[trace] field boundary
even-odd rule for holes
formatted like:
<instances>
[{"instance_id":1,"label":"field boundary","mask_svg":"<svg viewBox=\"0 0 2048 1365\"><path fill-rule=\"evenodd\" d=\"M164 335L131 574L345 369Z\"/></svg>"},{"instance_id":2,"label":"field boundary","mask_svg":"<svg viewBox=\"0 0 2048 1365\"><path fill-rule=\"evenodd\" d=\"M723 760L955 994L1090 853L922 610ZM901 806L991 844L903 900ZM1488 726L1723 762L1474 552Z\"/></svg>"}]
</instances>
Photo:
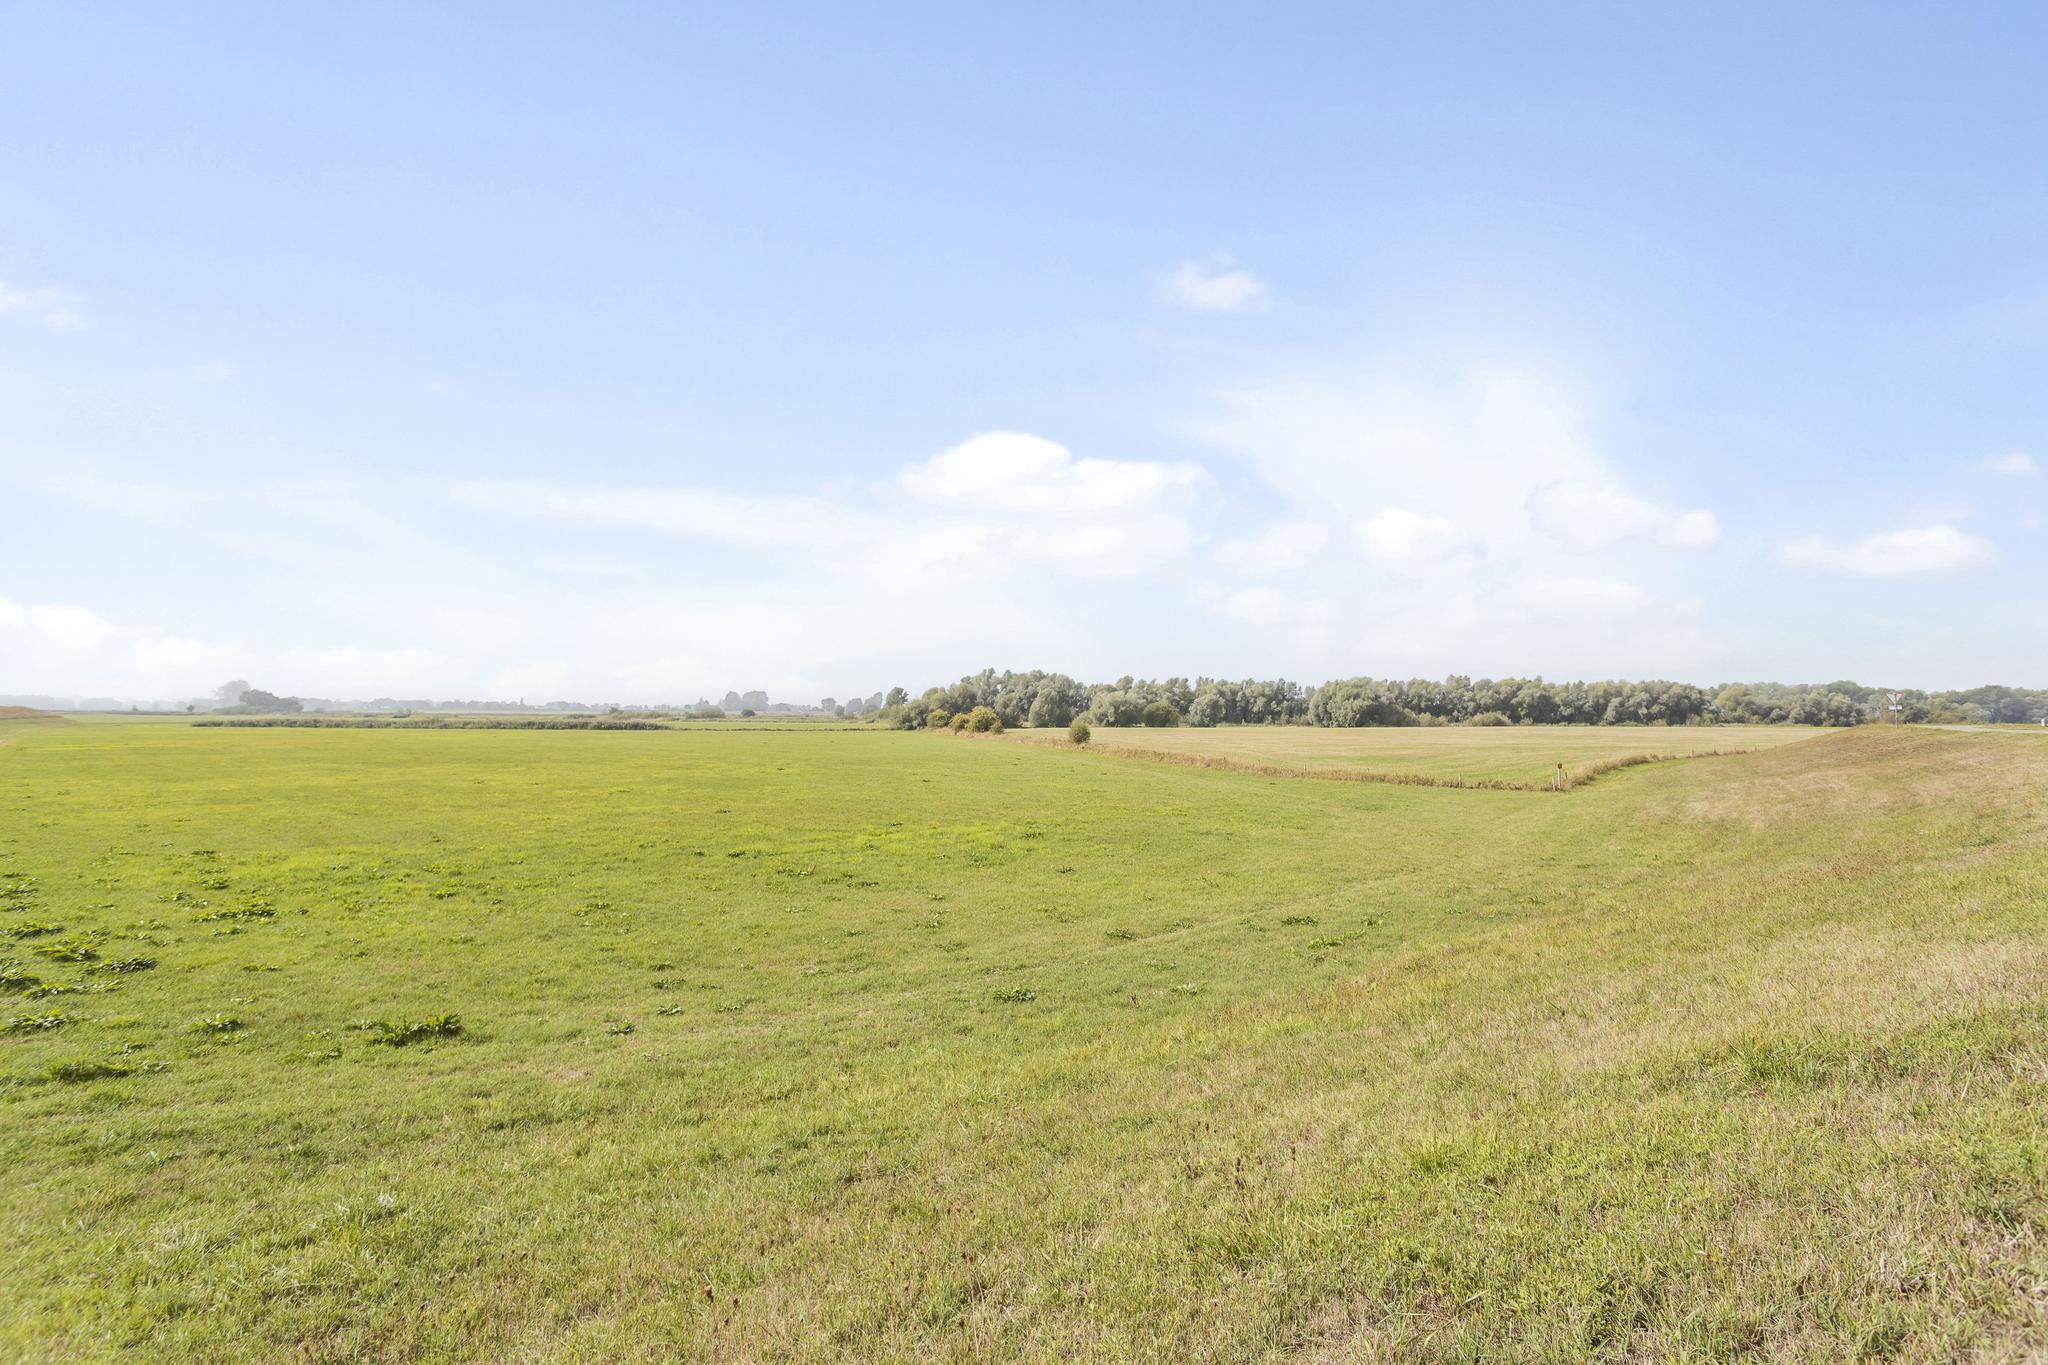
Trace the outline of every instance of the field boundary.
<instances>
[{"instance_id":1,"label":"field boundary","mask_svg":"<svg viewBox=\"0 0 2048 1365\"><path fill-rule=\"evenodd\" d=\"M1015 742L1051 749L1070 749L1104 758L1127 758L1268 777L1462 789L1549 793L1555 791L1549 779L1533 781L1431 775L1422 773L1341 768L1302 768L1179 751L1118 746L1080 747L1059 739L1041 739L1018 736ZM1563 790L1568 791L1616 771L1656 763L1697 758L1724 757L1759 752L1752 748L1696 750L1680 753L1642 752L1597 760L1566 771Z\"/></svg>"},{"instance_id":2,"label":"field boundary","mask_svg":"<svg viewBox=\"0 0 2048 1365\"><path fill-rule=\"evenodd\" d=\"M190 728L284 729L469 730L564 730L669 731L689 733L805 733L807 727L801 723L778 725L745 725L714 722L680 722L623 718L464 718L390 719L371 717L319 717L285 716L269 718L200 718L189 721ZM887 727L844 726L820 723L811 728L817 733L898 733Z\"/></svg>"}]
</instances>

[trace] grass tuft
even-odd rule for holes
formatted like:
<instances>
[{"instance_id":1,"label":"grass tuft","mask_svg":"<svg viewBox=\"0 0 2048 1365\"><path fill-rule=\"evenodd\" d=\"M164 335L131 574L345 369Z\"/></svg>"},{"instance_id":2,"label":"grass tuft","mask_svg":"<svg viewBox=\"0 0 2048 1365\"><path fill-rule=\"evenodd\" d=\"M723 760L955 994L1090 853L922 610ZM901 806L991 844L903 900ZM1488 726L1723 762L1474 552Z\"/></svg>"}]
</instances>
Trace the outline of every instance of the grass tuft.
<instances>
[{"instance_id":1,"label":"grass tuft","mask_svg":"<svg viewBox=\"0 0 2048 1365\"><path fill-rule=\"evenodd\" d=\"M13 1016L0 1025L0 1033L27 1033L48 1031L75 1021L76 1016L62 1011L51 1011L40 1014Z\"/></svg>"}]
</instances>

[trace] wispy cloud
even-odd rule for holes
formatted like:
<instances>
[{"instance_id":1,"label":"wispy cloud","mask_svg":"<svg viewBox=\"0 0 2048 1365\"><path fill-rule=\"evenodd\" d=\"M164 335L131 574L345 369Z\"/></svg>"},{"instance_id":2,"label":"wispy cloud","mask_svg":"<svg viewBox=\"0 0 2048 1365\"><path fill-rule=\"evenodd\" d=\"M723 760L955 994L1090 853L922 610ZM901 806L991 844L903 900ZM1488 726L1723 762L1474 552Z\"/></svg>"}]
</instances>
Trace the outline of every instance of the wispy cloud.
<instances>
[{"instance_id":1,"label":"wispy cloud","mask_svg":"<svg viewBox=\"0 0 2048 1365\"><path fill-rule=\"evenodd\" d=\"M981 433L926 460L909 463L883 484L848 486L811 494L761 496L688 486L592 486L544 480L471 480L451 487L454 500L483 512L559 523L634 527L682 538L807 552L821 567L880 585L948 572L1006 573L1022 562L1047 565L1086 575L1123 575L1152 568L1187 551L1196 538L1186 512L1212 481L1196 464L1078 458L1057 442L1023 432Z\"/></svg>"},{"instance_id":2,"label":"wispy cloud","mask_svg":"<svg viewBox=\"0 0 2048 1365\"><path fill-rule=\"evenodd\" d=\"M1445 516L1419 513L1402 507L1389 507L1357 523L1356 534L1360 547L1371 558L1385 562L1404 562L1440 555L1456 547L1458 536L1456 524Z\"/></svg>"},{"instance_id":3,"label":"wispy cloud","mask_svg":"<svg viewBox=\"0 0 2048 1365\"><path fill-rule=\"evenodd\" d=\"M1262 576L1293 571L1304 567L1323 550L1329 539L1327 526L1311 520L1277 522L1250 536L1222 541L1216 548L1217 560L1226 567L1249 576Z\"/></svg>"},{"instance_id":4,"label":"wispy cloud","mask_svg":"<svg viewBox=\"0 0 2048 1365\"><path fill-rule=\"evenodd\" d=\"M1847 544L1813 536L1793 541L1782 547L1781 558L1790 565L1867 576L1900 576L1947 572L1986 564L1997 558L1993 543L1945 523L1868 535Z\"/></svg>"},{"instance_id":5,"label":"wispy cloud","mask_svg":"<svg viewBox=\"0 0 2048 1365\"><path fill-rule=\"evenodd\" d=\"M1987 472L2010 476L2026 476L2037 472L2038 466L2033 457L2025 453L2016 452L1984 458L1980 467Z\"/></svg>"},{"instance_id":6,"label":"wispy cloud","mask_svg":"<svg viewBox=\"0 0 2048 1365\"><path fill-rule=\"evenodd\" d=\"M1577 550L1597 550L1635 539L1677 548L1695 548L1713 545L1721 534L1716 516L1706 508L1674 512L1603 479L1579 478L1545 484L1533 492L1527 505L1534 526L1561 544Z\"/></svg>"},{"instance_id":7,"label":"wispy cloud","mask_svg":"<svg viewBox=\"0 0 2048 1365\"><path fill-rule=\"evenodd\" d=\"M1161 278L1162 293L1170 300L1199 311L1249 313L1270 311L1271 305L1270 292L1265 282L1254 272L1239 265L1230 253L1219 251L1205 257L1184 260Z\"/></svg>"},{"instance_id":8,"label":"wispy cloud","mask_svg":"<svg viewBox=\"0 0 2048 1365\"><path fill-rule=\"evenodd\" d=\"M54 331L69 331L84 326L84 319L72 297L66 292L50 287L24 288L0 279L0 317L15 316L33 320Z\"/></svg>"},{"instance_id":9,"label":"wispy cloud","mask_svg":"<svg viewBox=\"0 0 2048 1365\"><path fill-rule=\"evenodd\" d=\"M1533 578L1517 586L1517 597L1536 611L1559 617L1607 617L1633 610L1647 603L1647 595L1633 584L1616 580L1586 577Z\"/></svg>"},{"instance_id":10,"label":"wispy cloud","mask_svg":"<svg viewBox=\"0 0 2048 1365\"><path fill-rule=\"evenodd\" d=\"M450 485L449 495L459 503L494 514L550 521L630 527L712 540L771 547L842 545L861 538L862 528L847 509L820 498L759 496L692 487L649 485L593 485L547 480L467 480Z\"/></svg>"}]
</instances>

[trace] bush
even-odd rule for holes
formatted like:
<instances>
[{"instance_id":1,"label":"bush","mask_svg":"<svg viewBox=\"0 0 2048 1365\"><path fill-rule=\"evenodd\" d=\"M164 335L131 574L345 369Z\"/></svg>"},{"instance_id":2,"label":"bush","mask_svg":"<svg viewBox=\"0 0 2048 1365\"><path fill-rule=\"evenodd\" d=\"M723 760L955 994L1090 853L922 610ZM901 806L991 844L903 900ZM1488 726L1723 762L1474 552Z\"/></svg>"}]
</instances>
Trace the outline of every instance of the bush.
<instances>
[{"instance_id":1,"label":"bush","mask_svg":"<svg viewBox=\"0 0 2048 1365\"><path fill-rule=\"evenodd\" d=\"M1226 704L1222 696L1214 692L1205 692L1195 698L1189 709L1187 719L1191 726L1202 728L1212 727L1222 722L1227 712Z\"/></svg>"},{"instance_id":2,"label":"bush","mask_svg":"<svg viewBox=\"0 0 2048 1365\"><path fill-rule=\"evenodd\" d=\"M1144 726L1152 728L1169 728L1179 726L1181 718L1179 712L1168 702L1161 700L1146 705L1141 712L1141 721Z\"/></svg>"},{"instance_id":3,"label":"bush","mask_svg":"<svg viewBox=\"0 0 2048 1365\"><path fill-rule=\"evenodd\" d=\"M929 713L926 719L926 727L934 729L944 729L950 727L954 717L944 710L935 710Z\"/></svg>"},{"instance_id":4,"label":"bush","mask_svg":"<svg viewBox=\"0 0 2048 1365\"><path fill-rule=\"evenodd\" d=\"M966 716L966 728L975 733L1001 733L1004 727L1001 719L995 710L986 706L977 706Z\"/></svg>"},{"instance_id":5,"label":"bush","mask_svg":"<svg viewBox=\"0 0 2048 1365\"><path fill-rule=\"evenodd\" d=\"M1087 744L1093 735L1086 718L1076 718L1067 729L1070 742L1078 746Z\"/></svg>"},{"instance_id":6,"label":"bush","mask_svg":"<svg viewBox=\"0 0 2048 1365\"><path fill-rule=\"evenodd\" d=\"M1463 723L1467 725L1481 727L1495 727L1510 726L1514 723L1505 713L1498 711L1488 711L1474 715Z\"/></svg>"}]
</instances>

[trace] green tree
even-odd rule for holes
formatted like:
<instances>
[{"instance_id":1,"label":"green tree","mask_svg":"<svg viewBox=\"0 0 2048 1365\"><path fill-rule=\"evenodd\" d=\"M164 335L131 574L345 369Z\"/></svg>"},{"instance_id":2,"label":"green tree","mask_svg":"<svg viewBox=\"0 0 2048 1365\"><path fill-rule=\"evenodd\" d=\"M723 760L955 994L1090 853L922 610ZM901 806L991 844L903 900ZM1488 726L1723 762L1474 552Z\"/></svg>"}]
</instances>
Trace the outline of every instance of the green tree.
<instances>
[{"instance_id":1,"label":"green tree","mask_svg":"<svg viewBox=\"0 0 2048 1365\"><path fill-rule=\"evenodd\" d=\"M1139 723L1143 703L1126 691L1119 689L1104 690L1094 697L1088 709L1088 718L1094 723L1113 727L1130 726Z\"/></svg>"},{"instance_id":2,"label":"green tree","mask_svg":"<svg viewBox=\"0 0 2048 1365\"><path fill-rule=\"evenodd\" d=\"M1073 717L1073 710L1068 704L1062 689L1050 684L1041 688L1033 699L1028 712L1027 723L1034 728L1056 728L1068 724Z\"/></svg>"},{"instance_id":3,"label":"green tree","mask_svg":"<svg viewBox=\"0 0 2048 1365\"><path fill-rule=\"evenodd\" d=\"M1180 724L1181 716L1171 702L1164 700L1159 700L1147 704L1140 713L1143 726L1154 728L1167 728L1176 727Z\"/></svg>"}]
</instances>

